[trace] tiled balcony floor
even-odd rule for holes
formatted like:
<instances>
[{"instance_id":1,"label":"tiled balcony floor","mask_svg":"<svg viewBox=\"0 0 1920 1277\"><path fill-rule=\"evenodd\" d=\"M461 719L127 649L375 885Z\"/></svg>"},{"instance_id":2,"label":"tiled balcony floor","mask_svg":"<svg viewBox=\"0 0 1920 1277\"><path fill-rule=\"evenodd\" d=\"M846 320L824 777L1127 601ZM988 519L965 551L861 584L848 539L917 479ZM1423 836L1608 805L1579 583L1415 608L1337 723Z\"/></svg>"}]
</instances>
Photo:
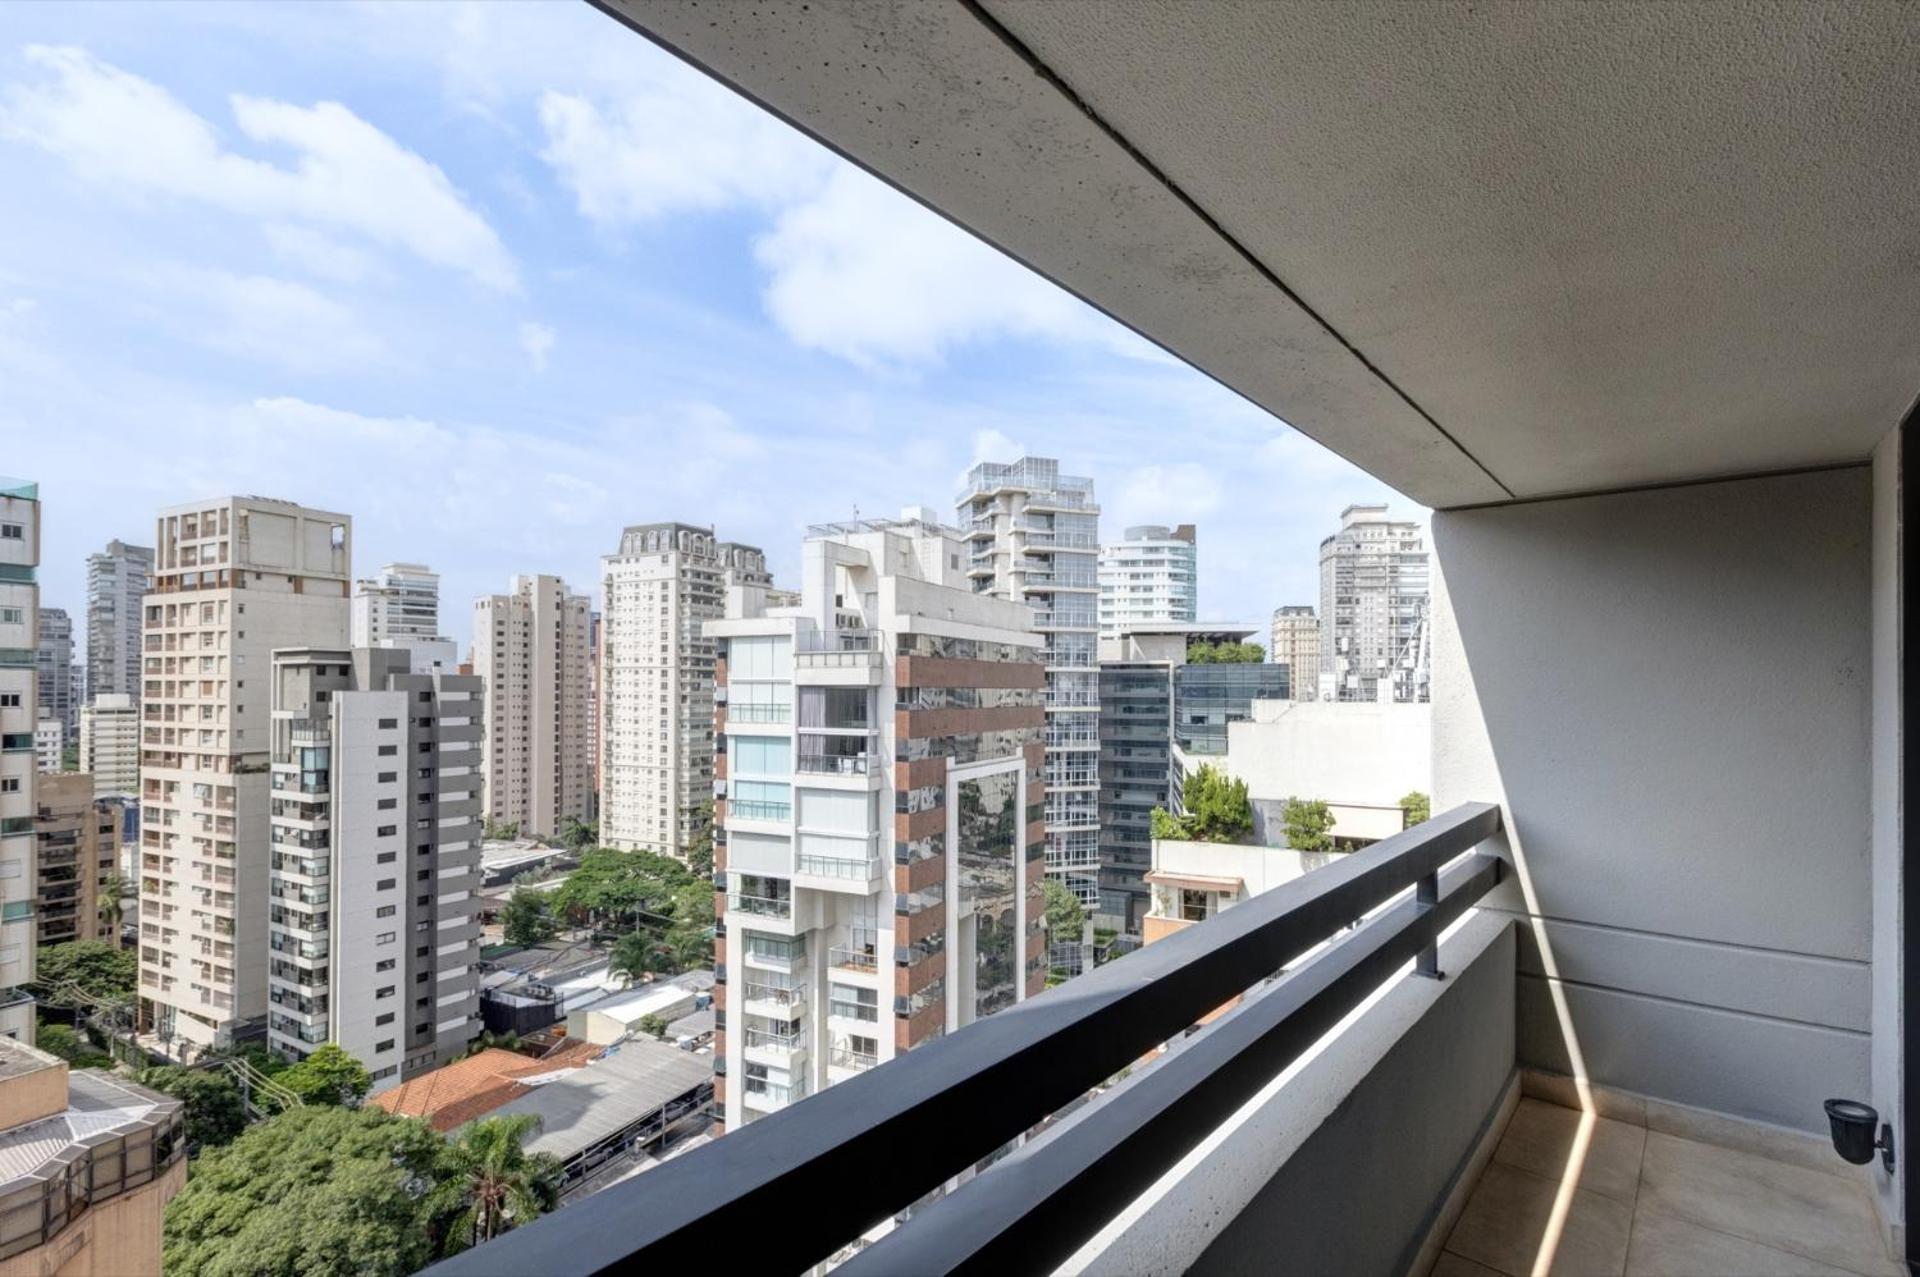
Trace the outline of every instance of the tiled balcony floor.
<instances>
[{"instance_id":1,"label":"tiled balcony floor","mask_svg":"<svg viewBox=\"0 0 1920 1277\"><path fill-rule=\"evenodd\" d=\"M1521 1100L1432 1270L1432 1277L1780 1277L1895 1277L1901 1270L1884 1252L1865 1179L1814 1141L1785 1133L1757 1137L1709 1114L1638 1124L1529 1098Z\"/></svg>"}]
</instances>

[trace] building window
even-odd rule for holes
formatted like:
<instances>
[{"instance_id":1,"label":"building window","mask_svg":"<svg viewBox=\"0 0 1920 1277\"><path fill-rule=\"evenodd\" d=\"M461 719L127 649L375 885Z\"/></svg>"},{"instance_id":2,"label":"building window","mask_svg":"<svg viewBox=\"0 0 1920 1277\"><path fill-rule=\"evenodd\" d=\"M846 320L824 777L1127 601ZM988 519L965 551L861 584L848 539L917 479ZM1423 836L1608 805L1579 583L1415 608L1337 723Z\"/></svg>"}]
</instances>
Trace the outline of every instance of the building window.
<instances>
[{"instance_id":1,"label":"building window","mask_svg":"<svg viewBox=\"0 0 1920 1277\"><path fill-rule=\"evenodd\" d=\"M384 1026L392 1023L396 1017L396 1013L389 1012L381 1015L376 1018L376 1027Z\"/></svg>"},{"instance_id":2,"label":"building window","mask_svg":"<svg viewBox=\"0 0 1920 1277\"><path fill-rule=\"evenodd\" d=\"M1195 922L1205 921L1210 915L1210 899L1211 893L1201 890L1182 888L1180 902L1181 918L1186 921Z\"/></svg>"},{"instance_id":3,"label":"building window","mask_svg":"<svg viewBox=\"0 0 1920 1277\"><path fill-rule=\"evenodd\" d=\"M394 986L385 986L376 990L376 1000L381 1000L393 997L396 991Z\"/></svg>"},{"instance_id":4,"label":"building window","mask_svg":"<svg viewBox=\"0 0 1920 1277\"><path fill-rule=\"evenodd\" d=\"M380 960L376 965L376 972L382 972L394 969L397 960L389 958L389 959Z\"/></svg>"},{"instance_id":5,"label":"building window","mask_svg":"<svg viewBox=\"0 0 1920 1277\"><path fill-rule=\"evenodd\" d=\"M389 1051L393 1049L395 1045L395 1041L391 1039L376 1043L375 1052L378 1053Z\"/></svg>"},{"instance_id":6,"label":"building window","mask_svg":"<svg viewBox=\"0 0 1920 1277\"><path fill-rule=\"evenodd\" d=\"M392 932L377 933L376 940L376 945L384 945L393 943L396 938L396 933Z\"/></svg>"},{"instance_id":7,"label":"building window","mask_svg":"<svg viewBox=\"0 0 1920 1277\"><path fill-rule=\"evenodd\" d=\"M395 916L397 911L397 906L392 905L380 906L376 911L376 916L382 918L387 918Z\"/></svg>"},{"instance_id":8,"label":"building window","mask_svg":"<svg viewBox=\"0 0 1920 1277\"><path fill-rule=\"evenodd\" d=\"M389 837L394 836L397 832L397 826L389 825L387 826L381 826L376 829L376 836L383 837Z\"/></svg>"}]
</instances>

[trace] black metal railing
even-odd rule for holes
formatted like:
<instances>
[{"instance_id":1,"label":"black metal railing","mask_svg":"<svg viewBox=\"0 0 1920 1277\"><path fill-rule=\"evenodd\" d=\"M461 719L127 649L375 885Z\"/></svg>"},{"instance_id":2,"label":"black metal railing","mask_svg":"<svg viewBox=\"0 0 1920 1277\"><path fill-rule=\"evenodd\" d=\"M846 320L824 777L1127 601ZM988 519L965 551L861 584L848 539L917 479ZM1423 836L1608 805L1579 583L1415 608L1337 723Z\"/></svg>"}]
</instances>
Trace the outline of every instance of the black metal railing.
<instances>
[{"instance_id":1,"label":"black metal railing","mask_svg":"<svg viewBox=\"0 0 1920 1277\"><path fill-rule=\"evenodd\" d=\"M846 1274L1051 1269L1069 1256L1229 1115L1407 964L1429 971L1440 932L1499 882L1504 863L1492 854L1464 855L1501 830L1497 806L1461 806L831 1088L640 1176L434 1267L438 1277L514 1272L574 1275L709 1263L713 1238L747 1231L764 1242L754 1264L771 1272L804 1270L982 1161L1233 998L1295 963L1283 979L1127 1085L1101 1098L1076 1122L977 1176L841 1266ZM819 1183L859 1184L859 1193L820 1194Z\"/></svg>"}]
</instances>

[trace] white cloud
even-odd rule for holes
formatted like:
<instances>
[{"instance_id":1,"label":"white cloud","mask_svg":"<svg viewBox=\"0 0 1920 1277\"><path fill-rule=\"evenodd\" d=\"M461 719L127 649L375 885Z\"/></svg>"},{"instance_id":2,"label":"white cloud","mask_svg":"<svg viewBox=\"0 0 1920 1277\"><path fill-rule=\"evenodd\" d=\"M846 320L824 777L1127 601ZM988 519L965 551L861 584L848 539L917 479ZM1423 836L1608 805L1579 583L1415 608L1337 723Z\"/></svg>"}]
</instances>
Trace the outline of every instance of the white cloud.
<instances>
[{"instance_id":1,"label":"white cloud","mask_svg":"<svg viewBox=\"0 0 1920 1277\"><path fill-rule=\"evenodd\" d=\"M341 283L359 283L377 272L377 265L370 254L346 244L324 233L299 225L276 223L263 228L269 246L280 260L317 277Z\"/></svg>"},{"instance_id":2,"label":"white cloud","mask_svg":"<svg viewBox=\"0 0 1920 1277\"><path fill-rule=\"evenodd\" d=\"M529 321L521 324L519 330L520 345L530 360L536 373L545 373L550 353L557 343L557 333L551 326Z\"/></svg>"},{"instance_id":3,"label":"white cloud","mask_svg":"<svg viewBox=\"0 0 1920 1277\"><path fill-rule=\"evenodd\" d=\"M818 194L781 212L773 229L756 243L756 256L772 275L764 297L768 311L793 341L843 357L863 367L936 362L952 347L967 342L1008 336L1102 343L1131 354L1139 340L1058 287L854 167L841 162Z\"/></svg>"},{"instance_id":4,"label":"white cloud","mask_svg":"<svg viewBox=\"0 0 1920 1277\"><path fill-rule=\"evenodd\" d=\"M491 288L516 288L515 268L495 232L440 169L336 102L305 106L236 95L231 101L236 126L254 143L285 147L297 158L288 168L228 150L214 127L159 86L71 47L28 46L26 57L51 73L52 80L13 86L0 110L0 135L31 143L65 160L83 178L118 191L199 201L245 215L312 224L360 236L384 247L404 250L432 264L466 273Z\"/></svg>"},{"instance_id":5,"label":"white cloud","mask_svg":"<svg viewBox=\"0 0 1920 1277\"><path fill-rule=\"evenodd\" d=\"M349 308L300 283L259 275L247 275L169 264L148 271L143 282L161 299L162 312L184 337L210 348L302 372L363 366L380 360L383 349Z\"/></svg>"},{"instance_id":6,"label":"white cloud","mask_svg":"<svg viewBox=\"0 0 1920 1277\"><path fill-rule=\"evenodd\" d=\"M831 160L819 146L707 78L682 67L669 67L664 74L609 103L597 103L581 95L547 91L540 96L539 112L547 139L542 155L576 199L581 214L604 225L641 222L672 213L718 210L740 205L772 205L791 200L817 187Z\"/></svg>"},{"instance_id":7,"label":"white cloud","mask_svg":"<svg viewBox=\"0 0 1920 1277\"><path fill-rule=\"evenodd\" d=\"M1139 524L1174 525L1185 522L1201 523L1220 506L1222 484L1213 467L1194 462L1139 466L1125 473L1103 499L1103 523L1106 541L1117 541L1124 527Z\"/></svg>"}]
</instances>

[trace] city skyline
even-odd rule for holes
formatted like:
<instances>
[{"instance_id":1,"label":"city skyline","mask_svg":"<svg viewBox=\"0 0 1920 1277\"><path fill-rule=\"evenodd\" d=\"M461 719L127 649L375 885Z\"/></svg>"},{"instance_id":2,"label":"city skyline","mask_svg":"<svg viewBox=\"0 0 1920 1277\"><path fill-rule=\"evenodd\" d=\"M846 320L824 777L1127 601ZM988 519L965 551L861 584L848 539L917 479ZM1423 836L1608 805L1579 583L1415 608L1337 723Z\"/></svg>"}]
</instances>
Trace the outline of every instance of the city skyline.
<instances>
[{"instance_id":1,"label":"city skyline","mask_svg":"<svg viewBox=\"0 0 1920 1277\"><path fill-rule=\"evenodd\" d=\"M1112 531L1134 523L1198 523L1209 548L1199 613L1248 622L1314 596L1313 548L1343 504L1388 498L1400 514L1420 512L1369 477L641 41L608 39L607 19L581 6L529 20L510 7L471 10L450 34L405 9L369 5L327 19L292 8L267 19L213 7L118 14L18 7L0 55L0 179L43 197L1 211L0 369L16 391L0 409L10 469L39 478L47 493L45 604L83 615L85 559L115 537L144 545L153 509L242 491L356 513L363 563L428 562L443 574L443 597L458 608L518 571L592 582L606 543L628 524L685 519L767 548L776 580L793 579L806 525L919 504L946 510L972 462L1042 454L1097 482ZM352 183L378 160L420 181L417 221L378 220ZM114 502L81 487L103 453L138 445L159 420L178 433L172 454L116 476ZM343 163L346 188L323 200L297 182L298 165L325 155ZM173 178L147 173L113 137L179 149Z\"/></svg>"}]
</instances>

